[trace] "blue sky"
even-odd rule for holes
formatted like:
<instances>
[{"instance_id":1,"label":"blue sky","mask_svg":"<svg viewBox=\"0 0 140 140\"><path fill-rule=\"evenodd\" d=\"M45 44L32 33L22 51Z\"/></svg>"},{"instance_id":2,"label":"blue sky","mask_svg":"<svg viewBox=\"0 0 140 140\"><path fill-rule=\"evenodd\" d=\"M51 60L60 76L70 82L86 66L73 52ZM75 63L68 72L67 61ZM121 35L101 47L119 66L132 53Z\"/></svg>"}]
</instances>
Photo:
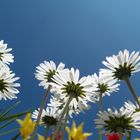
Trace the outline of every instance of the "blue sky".
<instances>
[{"instance_id":1,"label":"blue sky","mask_svg":"<svg viewBox=\"0 0 140 140\"><path fill-rule=\"evenodd\" d=\"M134 1L130 0L88 0L14 0L10 1L8 0L1 0L0 3L1 6L0 11L0 39L5 41L9 47L13 48L12 52L15 57L15 61L11 66L11 68L20 78L19 82L21 83L20 93L17 98L23 102L17 107L16 112L26 109L30 107L37 108L45 91L41 87L37 86L39 82L34 78L34 73L37 66L45 60L52 60L57 63L62 62L66 64L66 67L72 67L80 69L81 76L92 74L103 67L102 62L106 56L109 56L113 54L117 54L119 50L127 49L131 51L135 50L139 52L140 46L140 1L138 0ZM120 108L124 101L133 99L125 84L121 81L120 91L117 93L113 93L111 97L104 97L103 109L113 106ZM85 121L85 131L93 132L93 136L89 140L97 139L97 132L94 127L93 119L96 118L97 108L98 110L98 103L92 105L91 109L84 114L80 114L76 119L77 123ZM139 85L140 73L136 73L131 79L137 92L140 91ZM16 102L16 100L8 101L1 100L1 107L4 108ZM1 138L8 140L10 136ZM138 132L133 135L139 136Z\"/></svg>"}]
</instances>

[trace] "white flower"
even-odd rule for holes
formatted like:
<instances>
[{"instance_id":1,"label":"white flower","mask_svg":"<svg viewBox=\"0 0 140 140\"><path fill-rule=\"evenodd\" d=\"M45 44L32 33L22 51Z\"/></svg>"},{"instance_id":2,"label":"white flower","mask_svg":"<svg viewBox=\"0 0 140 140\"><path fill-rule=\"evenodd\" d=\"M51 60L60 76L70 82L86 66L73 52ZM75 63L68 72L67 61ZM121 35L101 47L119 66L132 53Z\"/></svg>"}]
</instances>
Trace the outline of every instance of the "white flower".
<instances>
[{"instance_id":1,"label":"white flower","mask_svg":"<svg viewBox=\"0 0 140 140\"><path fill-rule=\"evenodd\" d=\"M97 114L99 118L97 119L95 119L95 123L97 128L100 129L102 128L104 132L108 134L109 133L118 133L116 132L122 133L126 135L128 135L128 131L129 132L133 129L135 129L139 131L140 131L140 112L133 113L133 112L127 110L126 108L122 107L118 110L116 109L115 108L113 112L113 110L109 108L107 111L101 112L101 111Z\"/></svg>"},{"instance_id":2,"label":"white flower","mask_svg":"<svg viewBox=\"0 0 140 140\"><path fill-rule=\"evenodd\" d=\"M10 99L17 98L16 95L17 93L18 95L19 91L18 92L17 87L21 86L20 85L19 83L15 83L19 78L20 77L15 77L15 73L12 73L7 66L1 65L0 68L0 100L5 99L3 100L7 100L7 98Z\"/></svg>"},{"instance_id":3,"label":"white flower","mask_svg":"<svg viewBox=\"0 0 140 140\"><path fill-rule=\"evenodd\" d=\"M53 61L47 62L49 61L45 61L39 65L36 70L35 77L42 82L39 83L39 86L43 86L45 90L46 89L47 89L49 85L49 82L53 81L50 79L57 73L62 70L63 70L65 65L62 63L59 64L57 68L56 65Z\"/></svg>"},{"instance_id":4,"label":"white flower","mask_svg":"<svg viewBox=\"0 0 140 140\"><path fill-rule=\"evenodd\" d=\"M128 101L124 103L124 107L129 111L133 112L134 113L138 111L140 111L139 107L137 103L135 104L130 101Z\"/></svg>"},{"instance_id":5,"label":"white flower","mask_svg":"<svg viewBox=\"0 0 140 140\"><path fill-rule=\"evenodd\" d=\"M51 96L50 101L51 102L47 104L47 106L56 108L60 108L58 109L62 108L64 103L63 104L63 100L61 100L58 98L54 96Z\"/></svg>"},{"instance_id":6,"label":"white flower","mask_svg":"<svg viewBox=\"0 0 140 140\"><path fill-rule=\"evenodd\" d=\"M71 70L65 70L58 73L53 77L53 83L49 83L52 85L52 88L55 93L55 96L57 93L58 98L60 98L65 103L67 102L69 97L72 96L73 96L72 100L69 105L69 107L74 109L75 111L78 107L81 111L82 104L87 106L87 102L91 101L92 102L96 100L93 93L92 92L92 88L91 77L85 77L79 78L79 71L78 69L74 70L72 67ZM78 104L80 103L81 105Z\"/></svg>"},{"instance_id":7,"label":"white flower","mask_svg":"<svg viewBox=\"0 0 140 140\"><path fill-rule=\"evenodd\" d=\"M48 107L52 107L57 108L61 111L63 111L64 108L66 103L65 102L63 99L61 99L55 95L56 96L51 96L50 101L51 102L47 104ZM71 119L73 114L78 115L81 111L88 110L90 108L89 104L88 106L86 101L85 104L79 102L77 108L75 109L74 110L72 106L69 107L69 117L70 115Z\"/></svg>"},{"instance_id":8,"label":"white flower","mask_svg":"<svg viewBox=\"0 0 140 140\"><path fill-rule=\"evenodd\" d=\"M13 62L14 62L13 58L15 57L10 53L9 53L12 49L13 48L8 48L7 50L7 44L4 44L4 42L2 39L0 42L0 61L4 63L4 64L8 64L8 65Z\"/></svg>"},{"instance_id":9,"label":"white flower","mask_svg":"<svg viewBox=\"0 0 140 140\"><path fill-rule=\"evenodd\" d=\"M133 51L133 52L129 54L129 51L125 49L124 51L121 51L117 54L119 55L114 55L110 57L106 57L106 61L103 61L103 63L110 71L113 75L113 77L118 79L121 80L125 77L129 77L134 73L140 71L140 57L139 52L137 52Z\"/></svg>"},{"instance_id":10,"label":"white flower","mask_svg":"<svg viewBox=\"0 0 140 140\"><path fill-rule=\"evenodd\" d=\"M111 77L108 77L105 75L101 73L100 72L98 77L96 73L93 75L92 74L93 84L93 91L98 97L100 93L101 94L104 96L106 95L110 96L110 93L115 92L119 90L118 86L120 85L116 83L117 81L117 80L110 76Z\"/></svg>"},{"instance_id":11,"label":"white flower","mask_svg":"<svg viewBox=\"0 0 140 140\"><path fill-rule=\"evenodd\" d=\"M61 111L57 110L59 109L55 107L47 107L46 110L44 108L41 115L40 124L42 124L46 126L47 125L52 126L56 126L58 121L59 121L61 115ZM35 110L32 115L32 118L35 119L36 122L39 112L40 108L37 109L39 110Z\"/></svg>"}]
</instances>

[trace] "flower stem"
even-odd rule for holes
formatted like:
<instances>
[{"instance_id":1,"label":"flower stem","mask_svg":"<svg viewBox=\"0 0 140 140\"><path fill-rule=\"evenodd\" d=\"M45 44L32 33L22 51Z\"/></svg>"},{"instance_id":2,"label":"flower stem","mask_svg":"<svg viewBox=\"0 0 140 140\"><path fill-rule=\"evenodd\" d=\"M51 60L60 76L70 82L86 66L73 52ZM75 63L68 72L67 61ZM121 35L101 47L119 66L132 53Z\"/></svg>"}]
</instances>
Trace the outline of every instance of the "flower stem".
<instances>
[{"instance_id":1,"label":"flower stem","mask_svg":"<svg viewBox=\"0 0 140 140\"><path fill-rule=\"evenodd\" d=\"M128 135L127 140L131 140L131 132L129 132L129 137Z\"/></svg>"},{"instance_id":2,"label":"flower stem","mask_svg":"<svg viewBox=\"0 0 140 140\"><path fill-rule=\"evenodd\" d=\"M135 100L139 106L140 109L140 103L138 99L138 97L135 91L134 90L134 89L128 77L124 77L124 80L126 83L133 96Z\"/></svg>"},{"instance_id":3,"label":"flower stem","mask_svg":"<svg viewBox=\"0 0 140 140\"><path fill-rule=\"evenodd\" d=\"M65 136L65 130L68 118L69 113L69 109L68 107L66 114L64 125L63 127L62 140L64 140Z\"/></svg>"},{"instance_id":4,"label":"flower stem","mask_svg":"<svg viewBox=\"0 0 140 140\"><path fill-rule=\"evenodd\" d=\"M99 111L102 111L102 93L100 91L99 98ZM99 140L102 140L102 129L99 129Z\"/></svg>"},{"instance_id":5,"label":"flower stem","mask_svg":"<svg viewBox=\"0 0 140 140\"><path fill-rule=\"evenodd\" d=\"M122 133L119 133L119 140L123 140L122 135Z\"/></svg>"},{"instance_id":6,"label":"flower stem","mask_svg":"<svg viewBox=\"0 0 140 140\"><path fill-rule=\"evenodd\" d=\"M47 126L46 129L45 140L47 140L49 129L51 127Z\"/></svg>"},{"instance_id":7,"label":"flower stem","mask_svg":"<svg viewBox=\"0 0 140 140\"><path fill-rule=\"evenodd\" d=\"M100 93L99 96L99 111L102 111L102 93Z\"/></svg>"},{"instance_id":8,"label":"flower stem","mask_svg":"<svg viewBox=\"0 0 140 140\"><path fill-rule=\"evenodd\" d=\"M39 112L36 123L34 129L34 130L31 136L30 140L34 140L36 136L37 131L40 120L43 109L46 102L47 97L50 90L51 86L49 86L43 98L41 103Z\"/></svg>"},{"instance_id":9,"label":"flower stem","mask_svg":"<svg viewBox=\"0 0 140 140\"><path fill-rule=\"evenodd\" d=\"M52 140L55 140L56 137L60 128L62 120L63 119L65 114L66 114L67 110L69 107L69 105L73 98L73 94L71 94L70 97L69 97L65 107L64 108L58 123L56 127L55 131L53 135Z\"/></svg>"}]
</instances>

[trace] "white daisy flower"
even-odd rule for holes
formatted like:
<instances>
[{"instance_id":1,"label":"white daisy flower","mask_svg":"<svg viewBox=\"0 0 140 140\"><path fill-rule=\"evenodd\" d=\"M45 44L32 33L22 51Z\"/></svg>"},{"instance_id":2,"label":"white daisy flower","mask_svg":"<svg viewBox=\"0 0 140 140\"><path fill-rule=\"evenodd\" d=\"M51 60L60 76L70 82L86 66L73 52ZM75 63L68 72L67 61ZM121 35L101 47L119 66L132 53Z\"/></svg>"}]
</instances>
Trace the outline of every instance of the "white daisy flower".
<instances>
[{"instance_id":1,"label":"white daisy flower","mask_svg":"<svg viewBox=\"0 0 140 140\"><path fill-rule=\"evenodd\" d=\"M4 67L4 65L0 67L0 100L4 99L5 100L10 99L17 98L16 95L16 94L20 93L19 92L17 88L18 87L21 85L19 83L15 83L19 78L20 77L15 77L15 73L12 73L8 67Z\"/></svg>"},{"instance_id":2,"label":"white daisy flower","mask_svg":"<svg viewBox=\"0 0 140 140\"><path fill-rule=\"evenodd\" d=\"M103 112L101 112L101 111L97 114L99 118L97 119L95 119L96 128L100 129L102 128L103 130L104 128L103 133L121 133L126 135L127 137L128 135L128 134L132 129L136 129L136 130L140 131L140 112L133 113L133 112L127 110L126 108L122 107L119 110L115 109L114 108L114 112L112 109L108 108L108 110Z\"/></svg>"},{"instance_id":3,"label":"white daisy flower","mask_svg":"<svg viewBox=\"0 0 140 140\"><path fill-rule=\"evenodd\" d=\"M7 44L4 44L4 42L2 39L0 42L0 61L4 63L4 64L8 64L8 65L13 62L14 62L13 58L14 60L14 56L10 53L9 53L12 49L13 48L8 48L7 50Z\"/></svg>"},{"instance_id":4,"label":"white daisy flower","mask_svg":"<svg viewBox=\"0 0 140 140\"><path fill-rule=\"evenodd\" d=\"M63 100L58 100L60 99L54 96L51 96L50 101L47 105L47 106L61 109L62 107L63 109L63 103L64 105Z\"/></svg>"},{"instance_id":5,"label":"white daisy flower","mask_svg":"<svg viewBox=\"0 0 140 140\"><path fill-rule=\"evenodd\" d=\"M125 77L129 77L134 73L140 71L140 57L139 52L137 52L133 51L133 52L129 54L129 51L125 49L124 51L121 51L117 54L119 55L114 55L110 57L106 57L106 61L103 61L103 63L110 71L113 75L113 77L118 79L121 80Z\"/></svg>"},{"instance_id":6,"label":"white daisy flower","mask_svg":"<svg viewBox=\"0 0 140 140\"><path fill-rule=\"evenodd\" d=\"M101 73L100 72L98 77L96 73L95 72L93 76L92 74L93 84L93 92L99 96L99 94L102 94L102 96L108 95L109 97L112 92L116 92L119 90L118 86L119 88L119 84L117 84L117 80L110 76L111 77L108 77L105 75Z\"/></svg>"},{"instance_id":7,"label":"white daisy flower","mask_svg":"<svg viewBox=\"0 0 140 140\"><path fill-rule=\"evenodd\" d=\"M53 83L49 83L52 85L53 92L54 90L55 94L57 94L60 99L65 103L67 102L70 96L74 96L73 97L69 105L69 107L74 109L75 111L78 108L83 109L79 108L83 106L78 106L79 103L84 105L86 104L87 106L87 102L92 101L90 102L94 102L96 100L93 93L92 92L92 88L91 77L85 77L79 78L80 74L78 69L74 70L72 67L71 70L65 70L58 73L53 77Z\"/></svg>"},{"instance_id":8,"label":"white daisy flower","mask_svg":"<svg viewBox=\"0 0 140 140\"><path fill-rule=\"evenodd\" d=\"M45 61L39 65L36 69L35 77L42 82L39 83L39 86L43 86L45 90L46 89L47 89L49 85L49 82L52 82L51 78L57 73L62 70L63 70L65 65L62 63L59 64L57 68L56 65L53 61L47 62L49 61Z\"/></svg>"},{"instance_id":9,"label":"white daisy flower","mask_svg":"<svg viewBox=\"0 0 140 140\"><path fill-rule=\"evenodd\" d=\"M63 111L64 108L66 103L65 103L63 99L58 98L54 96L51 96L50 101L51 102L47 104L48 107L52 107L57 108L62 111ZM72 119L73 115L72 117L73 114L77 115L82 111L87 110L91 107L88 105L87 106L87 102L84 102L84 104L79 102L78 101L78 105L76 109L72 109L74 108L71 106L69 108L69 115Z\"/></svg>"},{"instance_id":10,"label":"white daisy flower","mask_svg":"<svg viewBox=\"0 0 140 140\"><path fill-rule=\"evenodd\" d=\"M55 107L47 107L46 110L44 108L41 115L40 124L44 125L47 126L45 125L52 126L56 126L58 121L59 121L60 115L61 115L61 111L57 110L59 109ZM36 122L39 112L40 108L37 109L39 110L35 110L32 115L32 118L35 119Z\"/></svg>"},{"instance_id":11,"label":"white daisy flower","mask_svg":"<svg viewBox=\"0 0 140 140\"><path fill-rule=\"evenodd\" d=\"M140 111L139 106L137 103L135 104L130 101L128 101L124 103L124 107L129 111L134 112L134 113Z\"/></svg>"}]
</instances>

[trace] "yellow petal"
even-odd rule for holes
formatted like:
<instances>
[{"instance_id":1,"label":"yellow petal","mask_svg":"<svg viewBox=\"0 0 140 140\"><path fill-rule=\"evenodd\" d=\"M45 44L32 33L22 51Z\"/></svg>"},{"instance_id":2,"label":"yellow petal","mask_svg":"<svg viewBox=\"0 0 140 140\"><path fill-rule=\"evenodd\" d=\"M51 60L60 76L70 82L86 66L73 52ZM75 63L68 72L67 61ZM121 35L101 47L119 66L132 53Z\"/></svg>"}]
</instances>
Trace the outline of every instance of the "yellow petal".
<instances>
[{"instance_id":1,"label":"yellow petal","mask_svg":"<svg viewBox=\"0 0 140 140\"><path fill-rule=\"evenodd\" d=\"M45 139L42 135L38 134L38 140L45 140Z\"/></svg>"}]
</instances>

